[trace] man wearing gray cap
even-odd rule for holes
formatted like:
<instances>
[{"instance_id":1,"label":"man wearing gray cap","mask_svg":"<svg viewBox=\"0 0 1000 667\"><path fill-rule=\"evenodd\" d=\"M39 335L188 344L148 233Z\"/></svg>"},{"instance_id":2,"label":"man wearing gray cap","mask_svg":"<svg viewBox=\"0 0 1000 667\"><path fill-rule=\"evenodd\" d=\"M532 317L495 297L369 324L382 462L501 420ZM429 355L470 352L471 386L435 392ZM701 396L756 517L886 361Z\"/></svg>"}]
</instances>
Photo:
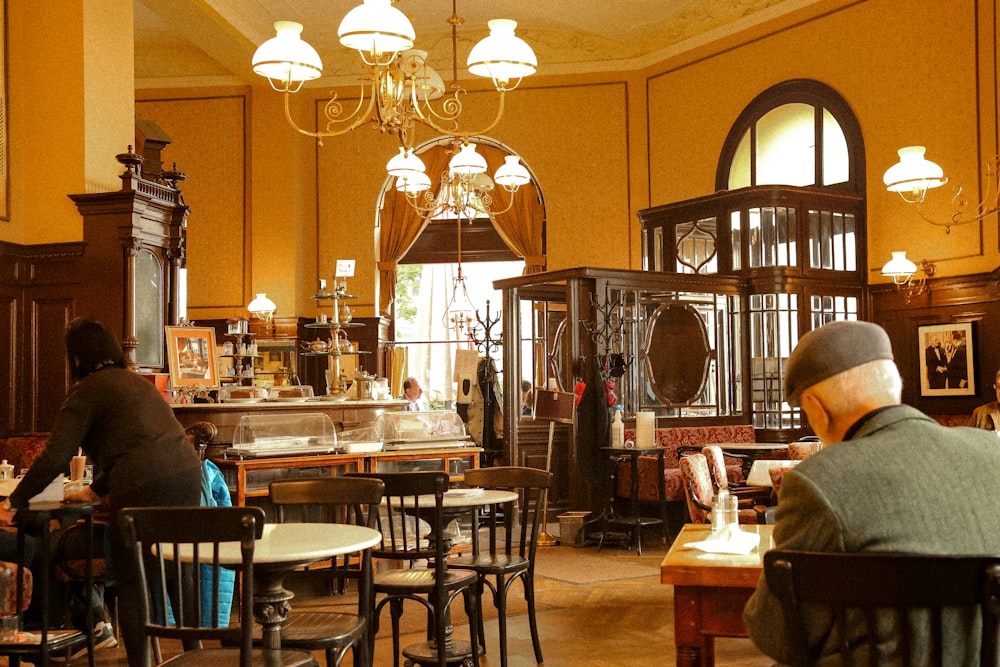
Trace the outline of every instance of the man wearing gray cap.
<instances>
[{"instance_id":1,"label":"man wearing gray cap","mask_svg":"<svg viewBox=\"0 0 1000 667\"><path fill-rule=\"evenodd\" d=\"M787 472L783 477L773 536L775 548L827 552L888 551L934 554L1000 554L1000 447L994 434L964 427L946 428L912 407L900 404L902 383L885 330L869 322L842 321L830 323L803 336L789 358L785 379L786 401L801 408L825 447ZM781 608L762 577L743 614L749 635L760 650L780 662L789 662ZM823 657L816 664L841 664L836 643L829 637L830 619L820 612L809 616L809 636L815 638L812 653ZM978 636L964 643L968 655L948 655L944 665L978 665ZM955 621L946 631L961 638L970 634L971 626ZM867 664L865 654L854 656L855 664ZM900 656L885 656L887 664L897 664Z\"/></svg>"}]
</instances>

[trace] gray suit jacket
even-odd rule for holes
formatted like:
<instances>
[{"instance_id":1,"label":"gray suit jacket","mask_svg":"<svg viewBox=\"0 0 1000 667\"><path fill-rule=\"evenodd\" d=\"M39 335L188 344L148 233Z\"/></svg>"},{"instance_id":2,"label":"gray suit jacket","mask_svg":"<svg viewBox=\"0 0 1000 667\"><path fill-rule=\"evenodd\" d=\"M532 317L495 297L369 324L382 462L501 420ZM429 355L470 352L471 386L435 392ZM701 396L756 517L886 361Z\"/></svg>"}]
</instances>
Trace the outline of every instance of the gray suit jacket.
<instances>
[{"instance_id":1,"label":"gray suit jacket","mask_svg":"<svg viewBox=\"0 0 1000 667\"><path fill-rule=\"evenodd\" d=\"M910 406L894 406L871 415L851 440L828 446L783 475L774 531L774 548L832 552L891 551L936 554L1000 554L1000 443L994 433L963 427L946 428ZM763 652L780 662L788 662L781 607L762 577L743 614L750 637ZM810 646L823 646L823 656L835 651L828 615L814 609L810 611ZM951 665L978 664L978 642L967 655L951 656L945 663ZM957 620L952 631L967 635L976 624ZM830 654L829 664L839 664L839 659Z\"/></svg>"}]
</instances>

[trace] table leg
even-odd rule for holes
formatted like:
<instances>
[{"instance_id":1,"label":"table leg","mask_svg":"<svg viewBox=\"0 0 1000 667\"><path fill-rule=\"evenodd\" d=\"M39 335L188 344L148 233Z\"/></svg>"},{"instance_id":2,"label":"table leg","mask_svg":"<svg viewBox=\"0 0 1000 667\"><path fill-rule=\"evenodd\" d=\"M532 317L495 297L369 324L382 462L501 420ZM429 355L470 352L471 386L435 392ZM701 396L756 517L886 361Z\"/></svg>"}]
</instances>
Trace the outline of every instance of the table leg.
<instances>
[{"instance_id":1,"label":"table leg","mask_svg":"<svg viewBox=\"0 0 1000 667\"><path fill-rule=\"evenodd\" d=\"M715 664L715 657L710 649L705 652L705 636L702 632L702 593L699 588L688 586L674 586L674 644L677 650L677 667L709 667Z\"/></svg>"},{"instance_id":2,"label":"table leg","mask_svg":"<svg viewBox=\"0 0 1000 667\"><path fill-rule=\"evenodd\" d=\"M263 630L263 645L266 648L276 649L281 647L281 628L291 609L290 600L294 598L294 594L283 587L284 571L272 571L259 566L255 566L254 577L254 593L253 612L256 620L261 623Z\"/></svg>"}]
</instances>

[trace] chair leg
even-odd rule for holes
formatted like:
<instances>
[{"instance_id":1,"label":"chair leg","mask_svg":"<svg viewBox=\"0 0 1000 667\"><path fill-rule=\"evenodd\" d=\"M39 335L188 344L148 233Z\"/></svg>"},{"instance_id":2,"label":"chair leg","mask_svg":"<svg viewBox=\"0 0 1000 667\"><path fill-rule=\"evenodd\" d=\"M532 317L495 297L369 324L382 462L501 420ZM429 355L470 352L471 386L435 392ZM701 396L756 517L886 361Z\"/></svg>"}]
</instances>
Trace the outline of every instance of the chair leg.
<instances>
[{"instance_id":1,"label":"chair leg","mask_svg":"<svg viewBox=\"0 0 1000 667\"><path fill-rule=\"evenodd\" d=\"M403 600L398 598L390 601L390 612L392 624L393 658L393 663L394 667L399 667L400 643L400 624L399 620L403 610L402 608Z\"/></svg>"},{"instance_id":2,"label":"chair leg","mask_svg":"<svg viewBox=\"0 0 1000 667\"><path fill-rule=\"evenodd\" d=\"M500 655L500 661L501 667L507 667L507 626L506 607L507 589L510 582L505 583L504 577L501 575L497 577L494 604L498 613L498 639Z\"/></svg>"},{"instance_id":3,"label":"chair leg","mask_svg":"<svg viewBox=\"0 0 1000 667\"><path fill-rule=\"evenodd\" d=\"M535 600L533 580L530 572L528 575L522 578L522 582L524 589L524 593L527 604L528 616L530 632L537 664L543 664L543 659L537 625L535 609Z\"/></svg>"}]
</instances>

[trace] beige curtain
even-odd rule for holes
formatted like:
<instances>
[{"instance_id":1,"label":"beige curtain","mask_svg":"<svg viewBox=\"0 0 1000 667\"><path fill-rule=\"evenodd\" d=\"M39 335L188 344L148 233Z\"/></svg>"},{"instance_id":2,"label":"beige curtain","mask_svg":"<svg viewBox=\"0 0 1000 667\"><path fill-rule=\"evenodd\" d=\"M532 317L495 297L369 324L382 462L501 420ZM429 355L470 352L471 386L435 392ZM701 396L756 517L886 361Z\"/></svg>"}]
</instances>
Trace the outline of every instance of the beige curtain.
<instances>
[{"instance_id":1,"label":"beige curtain","mask_svg":"<svg viewBox=\"0 0 1000 667\"><path fill-rule=\"evenodd\" d=\"M385 316L391 316L392 312L391 307L396 295L395 288L397 262L406 254L427 224L407 202L404 194L396 191L394 182L392 188L386 195L380 219L380 259L378 263L380 286L380 311ZM433 182L437 183L439 174L445 169L450 158L443 147L437 146L420 155Z\"/></svg>"},{"instance_id":2,"label":"beige curtain","mask_svg":"<svg viewBox=\"0 0 1000 667\"><path fill-rule=\"evenodd\" d=\"M395 294L397 263L409 250L427 224L405 201L405 195L392 188L386 195L380 219L380 259L378 263L380 286L380 310L383 315L390 316ZM494 227L505 244L525 262L524 275L544 271L546 261L543 251L544 210L534 184L528 184L518 189L513 206L506 213L490 216ZM439 183L440 174L446 169L451 156L449 144L432 147L420 155L435 186ZM492 146L480 144L476 148L486 159L490 176L502 164L507 153ZM504 209L509 202L510 194L500 186L494 189L495 208Z\"/></svg>"},{"instance_id":3,"label":"beige curtain","mask_svg":"<svg viewBox=\"0 0 1000 667\"><path fill-rule=\"evenodd\" d=\"M514 204L507 212L490 216L494 227L503 241L517 255L525 260L524 275L542 272L545 267L545 258L543 251L544 210L533 182L519 188L514 198ZM504 163L505 152L490 146L480 146L478 150L486 157L490 175L494 174L499 166ZM510 201L510 193L498 185L494 190L495 209L504 209Z\"/></svg>"}]
</instances>

